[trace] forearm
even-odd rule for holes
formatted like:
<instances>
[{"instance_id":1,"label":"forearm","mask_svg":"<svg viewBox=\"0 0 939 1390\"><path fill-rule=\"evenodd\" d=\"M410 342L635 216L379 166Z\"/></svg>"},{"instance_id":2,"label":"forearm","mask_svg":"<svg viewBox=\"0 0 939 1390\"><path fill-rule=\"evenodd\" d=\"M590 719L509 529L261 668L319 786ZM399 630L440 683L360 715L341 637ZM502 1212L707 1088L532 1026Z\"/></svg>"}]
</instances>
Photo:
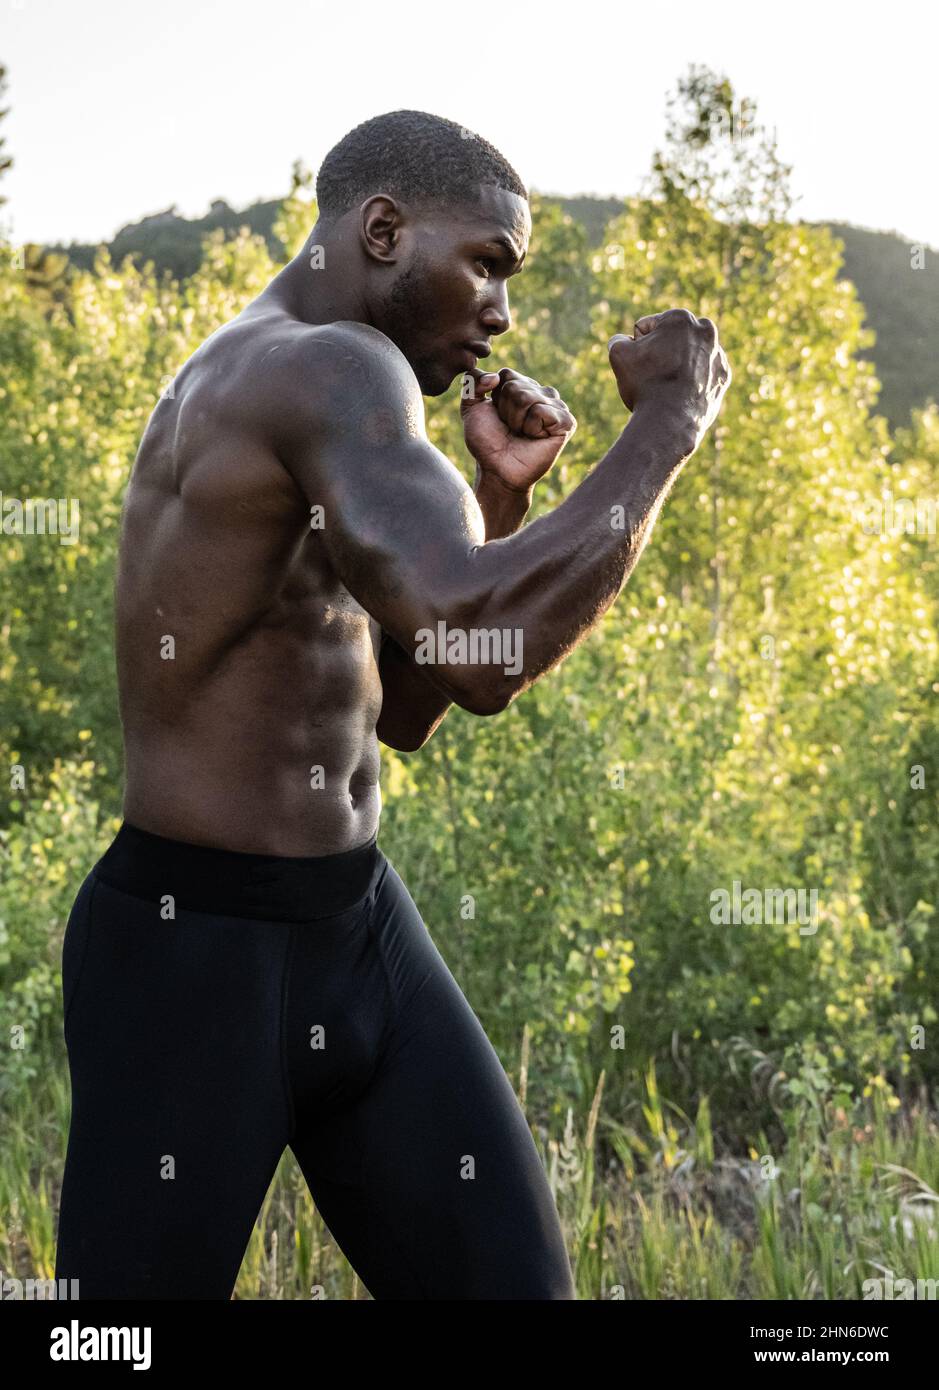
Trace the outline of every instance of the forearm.
<instances>
[{"instance_id":1,"label":"forearm","mask_svg":"<svg viewBox=\"0 0 939 1390\"><path fill-rule=\"evenodd\" d=\"M694 446L693 432L662 409L635 413L608 453L576 489L555 509L527 525L520 533L473 549L463 578L464 592L455 594L450 625L514 633L517 671L506 673L504 666L480 666L472 672L481 707L500 708L563 658L592 629L614 601L638 561L663 502Z\"/></svg>"},{"instance_id":2,"label":"forearm","mask_svg":"<svg viewBox=\"0 0 939 1390\"><path fill-rule=\"evenodd\" d=\"M443 719L451 703L451 699L429 680L425 672L388 634L383 634L379 665L379 672L383 690L383 703L375 731L380 741L399 751L415 751L429 739Z\"/></svg>"},{"instance_id":3,"label":"forearm","mask_svg":"<svg viewBox=\"0 0 939 1390\"><path fill-rule=\"evenodd\" d=\"M388 635L384 633L380 654L379 671L383 689L383 702L376 732L381 742L400 751L415 751L427 741L440 725L453 701L433 681L426 666L420 666ZM521 525L531 505L532 491L520 492L506 487L491 475L483 474L477 465L474 492L483 517L487 541L503 538L515 532Z\"/></svg>"}]
</instances>

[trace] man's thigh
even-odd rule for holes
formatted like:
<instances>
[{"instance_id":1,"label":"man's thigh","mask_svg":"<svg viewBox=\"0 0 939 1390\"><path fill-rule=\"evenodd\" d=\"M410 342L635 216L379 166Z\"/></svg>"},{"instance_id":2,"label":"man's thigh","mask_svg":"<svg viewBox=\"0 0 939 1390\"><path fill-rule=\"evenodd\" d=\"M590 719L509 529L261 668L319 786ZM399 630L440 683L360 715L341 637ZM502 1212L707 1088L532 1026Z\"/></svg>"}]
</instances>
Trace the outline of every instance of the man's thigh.
<instances>
[{"instance_id":1,"label":"man's thigh","mask_svg":"<svg viewBox=\"0 0 939 1390\"><path fill-rule=\"evenodd\" d=\"M378 887L369 928L386 969L388 1026L377 1068L359 1100L341 1113L298 1128L293 1147L324 1220L374 1298L449 1299L573 1299L572 1275L556 1208L530 1129L494 1048L430 937L400 877L390 864Z\"/></svg>"},{"instance_id":2,"label":"man's thigh","mask_svg":"<svg viewBox=\"0 0 939 1390\"><path fill-rule=\"evenodd\" d=\"M162 921L158 906L90 880L83 887L67 925L63 968L72 1107L57 1240L56 1277L78 1280L81 1298L229 1298L251 1230L288 1138L288 1117L276 1035L286 933L267 924L215 919L204 913L179 913L174 921Z\"/></svg>"}]
</instances>

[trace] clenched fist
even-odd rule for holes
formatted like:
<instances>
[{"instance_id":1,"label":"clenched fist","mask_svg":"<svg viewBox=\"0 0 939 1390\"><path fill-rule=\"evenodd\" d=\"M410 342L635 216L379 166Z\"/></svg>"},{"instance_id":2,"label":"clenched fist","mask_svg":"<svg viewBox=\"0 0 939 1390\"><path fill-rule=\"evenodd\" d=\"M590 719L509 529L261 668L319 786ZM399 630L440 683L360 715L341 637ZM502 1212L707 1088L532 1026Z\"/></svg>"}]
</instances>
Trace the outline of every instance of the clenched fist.
<instances>
[{"instance_id":1,"label":"clenched fist","mask_svg":"<svg viewBox=\"0 0 939 1390\"><path fill-rule=\"evenodd\" d=\"M466 374L460 406L466 446L482 472L495 475L505 487L522 492L527 491L549 470L576 428L576 421L556 390L508 368L503 368L497 373L487 373L476 369Z\"/></svg>"},{"instance_id":2,"label":"clenched fist","mask_svg":"<svg viewBox=\"0 0 939 1390\"><path fill-rule=\"evenodd\" d=\"M711 320L697 317L686 309L671 309L636 321L634 337L616 333L608 342L609 359L623 403L633 412L651 404L672 416L677 424L690 429L696 447L716 417L732 375L725 353L718 340L717 329Z\"/></svg>"}]
</instances>

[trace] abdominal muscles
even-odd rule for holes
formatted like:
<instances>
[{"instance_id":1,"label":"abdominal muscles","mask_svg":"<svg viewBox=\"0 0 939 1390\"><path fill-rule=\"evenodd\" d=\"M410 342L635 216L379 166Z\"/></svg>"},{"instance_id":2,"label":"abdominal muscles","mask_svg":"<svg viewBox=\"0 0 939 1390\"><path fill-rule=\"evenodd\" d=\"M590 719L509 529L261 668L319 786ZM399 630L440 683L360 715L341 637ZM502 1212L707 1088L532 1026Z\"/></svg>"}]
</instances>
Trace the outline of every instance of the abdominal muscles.
<instances>
[{"instance_id":1,"label":"abdominal muscles","mask_svg":"<svg viewBox=\"0 0 939 1390\"><path fill-rule=\"evenodd\" d=\"M379 750L375 729L383 698L377 664L377 627L344 590L328 596L304 594L304 603L284 602L239 636L232 645L193 665L178 653L186 641L185 622L161 623L177 631L175 659L149 661L146 681L137 662L130 679L130 647L138 647L142 633L124 643L122 697L127 779L124 818L156 834L248 852L298 856L343 852L367 841L377 831L381 807ZM154 652L154 631L144 648Z\"/></svg>"}]
</instances>

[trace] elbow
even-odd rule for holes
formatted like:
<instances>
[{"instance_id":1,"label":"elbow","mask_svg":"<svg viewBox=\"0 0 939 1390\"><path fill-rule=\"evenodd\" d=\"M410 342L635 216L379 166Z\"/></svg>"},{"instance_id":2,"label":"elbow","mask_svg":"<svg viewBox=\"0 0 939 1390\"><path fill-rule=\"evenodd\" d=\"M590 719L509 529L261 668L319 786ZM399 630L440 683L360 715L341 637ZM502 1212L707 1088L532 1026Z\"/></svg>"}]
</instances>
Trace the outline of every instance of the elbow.
<instances>
[{"instance_id":1,"label":"elbow","mask_svg":"<svg viewBox=\"0 0 939 1390\"><path fill-rule=\"evenodd\" d=\"M439 601L434 621L418 633L422 646L414 660L431 662L435 671L433 677L459 707L475 715L486 716L503 712L526 685L526 665L523 652L523 632L521 626L509 624L506 601L494 602L491 591L477 585L459 594L452 593Z\"/></svg>"},{"instance_id":2,"label":"elbow","mask_svg":"<svg viewBox=\"0 0 939 1390\"><path fill-rule=\"evenodd\" d=\"M417 751L426 743L430 736L430 732L422 734L406 734L384 733L380 730L376 730L376 735L381 743L386 747L396 752L403 753L412 753Z\"/></svg>"},{"instance_id":3,"label":"elbow","mask_svg":"<svg viewBox=\"0 0 939 1390\"><path fill-rule=\"evenodd\" d=\"M469 713L484 717L503 712L515 698L520 688L517 681L504 675L499 671L476 670L464 672L464 677L454 689L454 702Z\"/></svg>"},{"instance_id":4,"label":"elbow","mask_svg":"<svg viewBox=\"0 0 939 1390\"><path fill-rule=\"evenodd\" d=\"M380 717L375 730L378 740L387 747L397 752L410 753L418 751L426 744L443 720L445 710L429 723L400 721L396 723L393 719Z\"/></svg>"}]
</instances>

